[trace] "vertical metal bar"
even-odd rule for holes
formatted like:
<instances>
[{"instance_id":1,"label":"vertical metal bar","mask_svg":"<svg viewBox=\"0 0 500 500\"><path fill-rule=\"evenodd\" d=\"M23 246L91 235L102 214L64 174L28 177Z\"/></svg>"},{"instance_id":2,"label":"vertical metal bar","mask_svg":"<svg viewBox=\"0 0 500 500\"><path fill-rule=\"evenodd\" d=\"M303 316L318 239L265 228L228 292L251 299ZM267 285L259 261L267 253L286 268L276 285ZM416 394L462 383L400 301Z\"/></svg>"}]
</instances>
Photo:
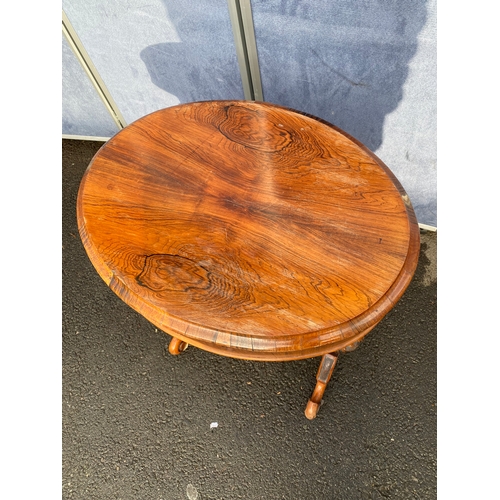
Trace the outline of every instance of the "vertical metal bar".
<instances>
[{"instance_id":1,"label":"vertical metal bar","mask_svg":"<svg viewBox=\"0 0 500 500\"><path fill-rule=\"evenodd\" d=\"M255 34L251 4L251 0L239 0L240 6L241 18L243 29L248 63L254 96L254 100L260 101L264 101L260 71Z\"/></svg>"},{"instance_id":2,"label":"vertical metal bar","mask_svg":"<svg viewBox=\"0 0 500 500\"><path fill-rule=\"evenodd\" d=\"M119 129L124 128L127 124L103 81L80 40L64 11L62 11L62 30L71 48L96 90L114 121Z\"/></svg>"},{"instance_id":3,"label":"vertical metal bar","mask_svg":"<svg viewBox=\"0 0 500 500\"><path fill-rule=\"evenodd\" d=\"M246 47L243 24L241 17L241 13L239 0L227 0L228 4L229 14L232 27L238 61L245 100L254 100L254 95L252 81Z\"/></svg>"}]
</instances>

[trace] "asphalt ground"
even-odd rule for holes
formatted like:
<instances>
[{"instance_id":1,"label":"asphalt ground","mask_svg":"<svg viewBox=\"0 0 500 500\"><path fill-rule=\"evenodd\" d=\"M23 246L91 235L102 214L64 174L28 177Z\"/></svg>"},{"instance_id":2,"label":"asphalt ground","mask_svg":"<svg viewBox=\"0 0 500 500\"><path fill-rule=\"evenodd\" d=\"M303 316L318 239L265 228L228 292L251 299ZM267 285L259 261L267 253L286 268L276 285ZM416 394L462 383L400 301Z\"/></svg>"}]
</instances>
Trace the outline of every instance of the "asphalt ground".
<instances>
[{"instance_id":1,"label":"asphalt ground","mask_svg":"<svg viewBox=\"0 0 500 500\"><path fill-rule=\"evenodd\" d=\"M168 353L169 338L119 299L104 283L90 263L79 237L76 220L76 200L79 183L100 142L62 140L62 498L80 500L135 499L175 500L242 499L291 500L433 499L437 497L437 293L436 254L437 232L422 232L420 260L414 279L400 301L354 352L341 355L316 420L310 421L304 417L304 407L314 387L319 358L275 363L244 361L222 357L191 347L175 358Z\"/></svg>"}]
</instances>

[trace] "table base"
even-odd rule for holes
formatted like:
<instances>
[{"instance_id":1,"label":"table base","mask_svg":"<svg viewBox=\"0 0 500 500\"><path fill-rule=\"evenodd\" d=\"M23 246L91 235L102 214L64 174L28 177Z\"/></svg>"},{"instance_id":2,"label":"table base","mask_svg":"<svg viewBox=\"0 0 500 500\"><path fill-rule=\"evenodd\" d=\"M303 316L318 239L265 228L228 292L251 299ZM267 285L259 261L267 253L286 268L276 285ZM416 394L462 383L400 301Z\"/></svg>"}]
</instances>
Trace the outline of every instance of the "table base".
<instances>
[{"instance_id":1,"label":"table base","mask_svg":"<svg viewBox=\"0 0 500 500\"><path fill-rule=\"evenodd\" d=\"M339 350L322 356L319 368L316 375L316 386L306 406L305 413L306 418L310 420L315 418L320 407L327 385L330 380L338 360L340 352L350 352L357 348L361 341L357 341ZM169 346L169 353L173 355L178 355L188 347L187 343L173 336Z\"/></svg>"}]
</instances>

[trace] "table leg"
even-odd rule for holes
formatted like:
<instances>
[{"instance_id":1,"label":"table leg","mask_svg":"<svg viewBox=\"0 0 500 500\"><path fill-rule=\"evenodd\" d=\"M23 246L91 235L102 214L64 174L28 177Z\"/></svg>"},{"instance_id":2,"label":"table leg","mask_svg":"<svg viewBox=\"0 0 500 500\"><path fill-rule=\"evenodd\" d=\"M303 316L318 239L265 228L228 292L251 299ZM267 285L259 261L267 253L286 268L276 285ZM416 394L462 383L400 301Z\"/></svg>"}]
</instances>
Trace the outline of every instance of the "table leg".
<instances>
[{"instance_id":1,"label":"table leg","mask_svg":"<svg viewBox=\"0 0 500 500\"><path fill-rule=\"evenodd\" d=\"M317 413L327 385L332 375L337 362L339 353L337 351L330 354L323 355L316 377L317 383L312 395L307 404L305 412L306 417L311 420L315 418Z\"/></svg>"},{"instance_id":2,"label":"table leg","mask_svg":"<svg viewBox=\"0 0 500 500\"><path fill-rule=\"evenodd\" d=\"M170 354L174 355L178 355L188 347L188 344L175 337L173 337L169 345L169 350Z\"/></svg>"}]
</instances>

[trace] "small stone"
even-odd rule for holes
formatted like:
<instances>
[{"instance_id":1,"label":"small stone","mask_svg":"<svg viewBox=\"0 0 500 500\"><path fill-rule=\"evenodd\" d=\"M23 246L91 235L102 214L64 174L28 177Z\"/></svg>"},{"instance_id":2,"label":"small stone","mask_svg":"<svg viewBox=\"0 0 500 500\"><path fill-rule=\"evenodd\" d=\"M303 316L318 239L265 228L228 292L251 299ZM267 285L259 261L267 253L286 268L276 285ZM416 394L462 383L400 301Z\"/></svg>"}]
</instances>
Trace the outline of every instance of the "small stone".
<instances>
[{"instance_id":1,"label":"small stone","mask_svg":"<svg viewBox=\"0 0 500 500\"><path fill-rule=\"evenodd\" d=\"M191 484L188 484L186 492L187 494L187 498L190 500L197 500L199 496L198 493L197 489Z\"/></svg>"}]
</instances>

